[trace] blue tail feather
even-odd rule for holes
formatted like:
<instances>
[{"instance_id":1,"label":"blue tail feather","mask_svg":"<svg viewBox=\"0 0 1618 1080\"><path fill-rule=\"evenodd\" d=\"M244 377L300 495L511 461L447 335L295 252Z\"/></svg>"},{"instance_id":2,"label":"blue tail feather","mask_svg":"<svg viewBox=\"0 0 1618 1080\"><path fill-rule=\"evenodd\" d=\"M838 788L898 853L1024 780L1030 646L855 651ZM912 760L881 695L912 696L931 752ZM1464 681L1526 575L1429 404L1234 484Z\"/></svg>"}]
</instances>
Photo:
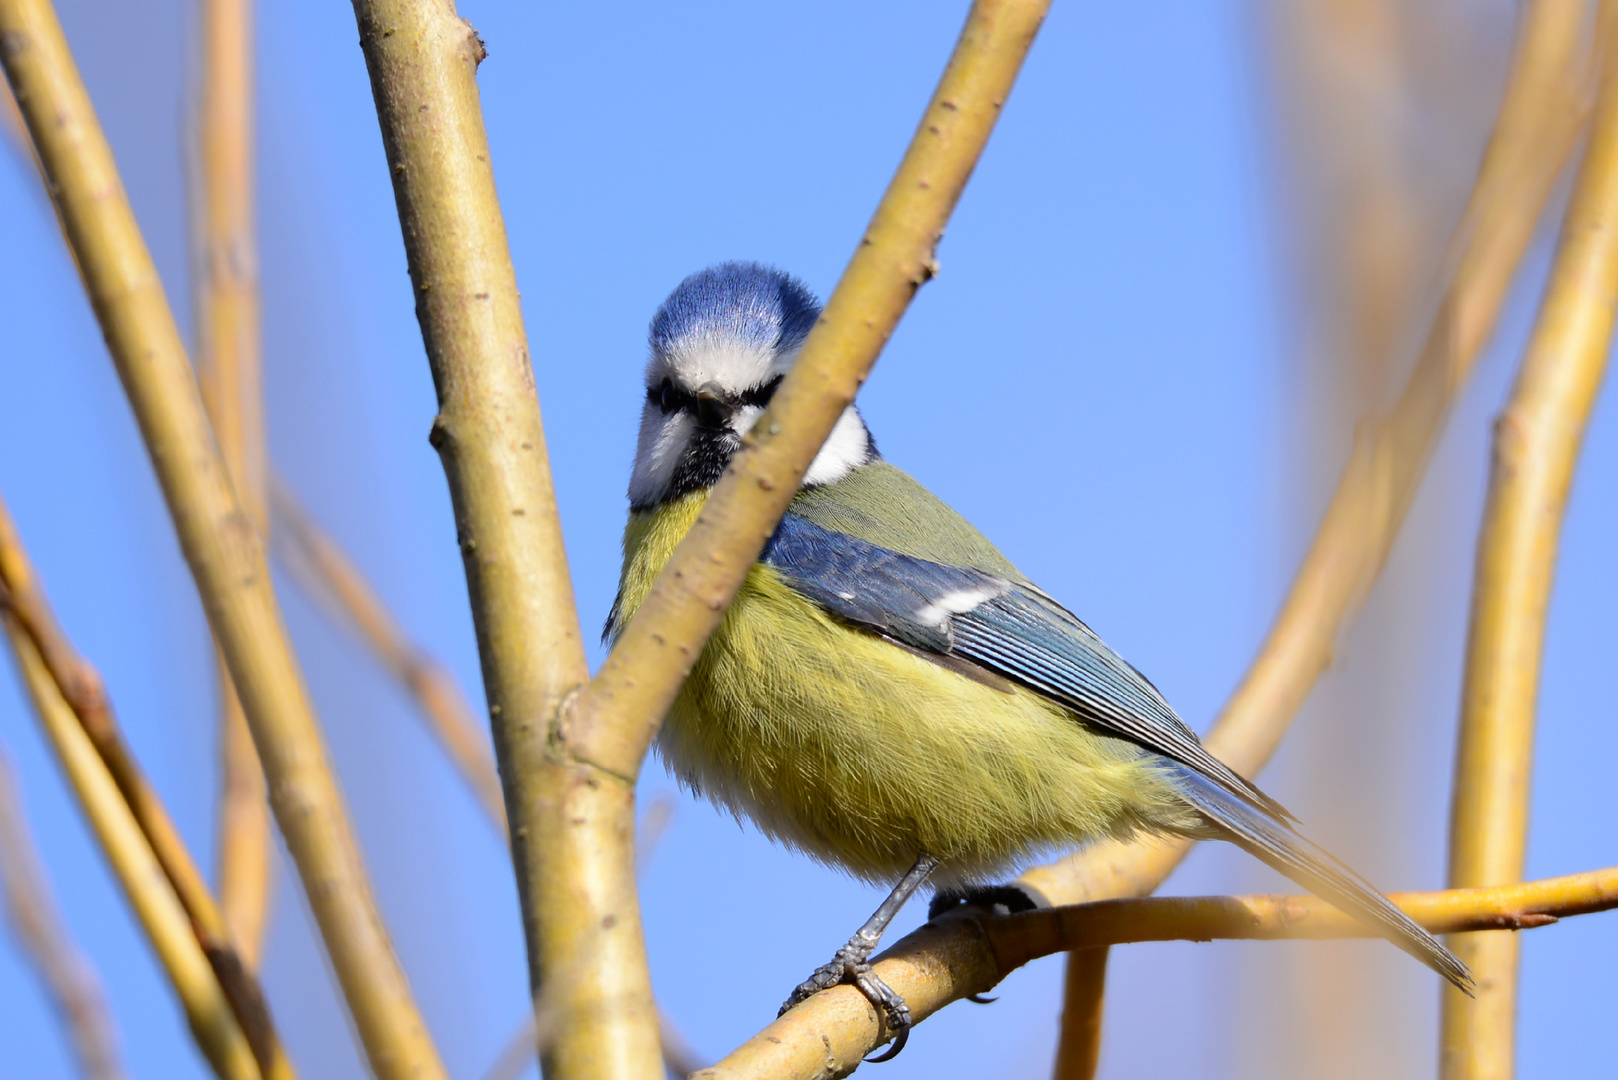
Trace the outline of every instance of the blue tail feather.
<instances>
[{"instance_id":1,"label":"blue tail feather","mask_svg":"<svg viewBox=\"0 0 1618 1080\"><path fill-rule=\"evenodd\" d=\"M1223 828L1234 842L1281 873L1378 932L1470 996L1475 984L1465 964L1358 874L1263 807L1242 798L1223 785L1175 762L1171 767L1188 802L1212 822Z\"/></svg>"}]
</instances>

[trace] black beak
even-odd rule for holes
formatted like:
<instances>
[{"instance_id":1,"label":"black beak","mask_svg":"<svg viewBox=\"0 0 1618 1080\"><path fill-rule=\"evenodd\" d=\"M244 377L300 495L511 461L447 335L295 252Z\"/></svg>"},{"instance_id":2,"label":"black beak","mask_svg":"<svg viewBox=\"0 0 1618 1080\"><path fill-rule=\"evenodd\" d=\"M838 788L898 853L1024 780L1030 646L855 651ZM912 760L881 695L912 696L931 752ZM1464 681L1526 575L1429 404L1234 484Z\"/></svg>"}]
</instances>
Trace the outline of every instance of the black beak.
<instances>
[{"instance_id":1,"label":"black beak","mask_svg":"<svg viewBox=\"0 0 1618 1080\"><path fill-rule=\"evenodd\" d=\"M720 397L706 393L699 393L696 397L694 415L699 425L710 430L722 430L728 428L733 409L731 405Z\"/></svg>"}]
</instances>

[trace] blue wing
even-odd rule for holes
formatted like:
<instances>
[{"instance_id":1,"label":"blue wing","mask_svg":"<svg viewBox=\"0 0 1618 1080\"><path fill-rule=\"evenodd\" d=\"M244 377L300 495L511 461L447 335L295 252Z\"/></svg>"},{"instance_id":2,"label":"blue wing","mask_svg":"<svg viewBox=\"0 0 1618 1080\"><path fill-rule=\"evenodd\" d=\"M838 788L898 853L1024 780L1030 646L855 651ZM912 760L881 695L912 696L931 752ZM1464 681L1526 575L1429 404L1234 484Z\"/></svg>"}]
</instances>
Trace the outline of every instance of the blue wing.
<instances>
[{"instance_id":1,"label":"blue wing","mask_svg":"<svg viewBox=\"0 0 1618 1080\"><path fill-rule=\"evenodd\" d=\"M951 566L901 554L787 514L761 556L797 592L840 617L916 649L985 669L1064 705L1085 722L1170 760L1182 797L1244 849L1361 920L1470 994L1472 979L1464 964L1357 874L1295 830L1292 814L1210 754L1152 684L1074 616L1038 589L978 570Z\"/></svg>"},{"instance_id":2,"label":"blue wing","mask_svg":"<svg viewBox=\"0 0 1618 1080\"><path fill-rule=\"evenodd\" d=\"M761 557L797 591L840 617L921 650L966 661L1021 684L1070 709L1084 721L1188 767L1287 820L1292 815L1209 753L1151 683L1076 617L1040 591L975 569L953 567L901 554L817 525L792 513L786 514Z\"/></svg>"}]
</instances>

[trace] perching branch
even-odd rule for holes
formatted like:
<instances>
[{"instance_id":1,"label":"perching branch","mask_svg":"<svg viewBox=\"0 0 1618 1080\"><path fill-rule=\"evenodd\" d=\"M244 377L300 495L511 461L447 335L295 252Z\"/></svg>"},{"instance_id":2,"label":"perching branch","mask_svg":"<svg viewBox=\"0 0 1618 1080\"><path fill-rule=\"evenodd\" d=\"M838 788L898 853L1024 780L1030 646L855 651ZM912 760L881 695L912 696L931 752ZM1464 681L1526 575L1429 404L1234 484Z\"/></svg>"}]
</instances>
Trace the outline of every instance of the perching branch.
<instances>
[{"instance_id":1,"label":"perching branch","mask_svg":"<svg viewBox=\"0 0 1618 1080\"><path fill-rule=\"evenodd\" d=\"M294 1074L282 1050L261 989L236 950L219 907L155 789L151 785L122 735L98 672L80 656L58 624L7 509L0 502L0 609L14 630L28 638L59 693L101 759L192 926L195 936L255 1053L264 1080L291 1080Z\"/></svg>"},{"instance_id":2,"label":"perching branch","mask_svg":"<svg viewBox=\"0 0 1618 1080\"><path fill-rule=\"evenodd\" d=\"M451 673L438 659L411 640L351 558L313 521L282 476L272 474L269 487L273 518L272 538L286 541L280 552L283 563L308 594L337 621L355 631L366 646L411 697L496 830L505 838L507 831L501 784L492 749L474 710Z\"/></svg>"},{"instance_id":3,"label":"perching branch","mask_svg":"<svg viewBox=\"0 0 1618 1080\"><path fill-rule=\"evenodd\" d=\"M210 623L230 670L267 776L271 800L373 1070L381 1080L438 1080L445 1075L383 926L314 713L282 622L258 534L236 498L161 284L125 194L107 143L48 0L0 0L0 56L42 164L68 240L142 433Z\"/></svg>"},{"instance_id":4,"label":"perching branch","mask_svg":"<svg viewBox=\"0 0 1618 1080\"><path fill-rule=\"evenodd\" d=\"M946 917L926 925L878 958L875 973L906 999L918 1021L960 997L989 991L1017 967L1053 953L1145 941L1240 939L1328 939L1373 937L1374 932L1313 896L1246 896L1112 900L997 917L978 914ZM795 1008L711 1069L694 1074L693 1080L782 1080L787 1077L842 1076L857 1066L881 1031L876 1011L856 988L844 985L820 993L812 1000L825 1003L813 1010ZM1618 908L1618 867L1501 888L1391 895L1391 899L1424 926L1437 933L1491 929L1523 929L1547 925L1561 918Z\"/></svg>"},{"instance_id":5,"label":"perching branch","mask_svg":"<svg viewBox=\"0 0 1618 1080\"><path fill-rule=\"evenodd\" d=\"M1503 300L1588 109L1582 47L1584 0L1536 0L1524 10L1515 58L1495 126L1451 248L1449 284L1421 352L1394 410L1360 425L1345 470L1303 562L1262 647L1204 740L1210 751L1244 775L1254 776L1270 757L1355 616L1387 558L1451 408L1494 330ZM1132 845L1102 841L1065 860L1029 871L1019 879L1056 904L1147 894L1156 889L1191 848L1189 842Z\"/></svg>"},{"instance_id":6,"label":"perching branch","mask_svg":"<svg viewBox=\"0 0 1618 1080\"><path fill-rule=\"evenodd\" d=\"M1581 0L1535 0L1523 15L1516 54L1498 118L1452 249L1449 285L1422 352L1394 411L1361 428L1353 453L1303 565L1257 658L1206 740L1215 754L1250 776L1268 759L1384 562L1444 420L1494 327L1502 301L1587 111L1581 49ZM1150 894L1189 851L1189 843L1168 841L1125 845L1103 839L1068 859L1026 872L1019 881L1055 904ZM894 948L931 948L924 968L935 982L926 993L940 1004L982 989L972 975L991 963L978 938L929 934ZM863 1026L868 1011L834 1003L823 993L795 1007L807 1030L844 1032L847 1023L873 1041L878 1029ZM776 1060L778 1078L818 1076L823 1056L806 1043L798 1056ZM1078 1010L1098 1010L1099 1001L1069 1003ZM753 1040L773 1036L789 1014ZM871 1040L850 1061L875 1047Z\"/></svg>"},{"instance_id":7,"label":"perching branch","mask_svg":"<svg viewBox=\"0 0 1618 1080\"><path fill-rule=\"evenodd\" d=\"M1580 446L1607 366L1618 294L1618 56L1618 3L1605 0L1598 16L1601 83L1587 148L1575 185L1542 305L1511 398L1495 424L1490 488L1477 550L1451 821L1450 884L1454 887L1501 885L1520 880L1524 868L1534 727L1539 674L1561 526ZM1504 1080L1513 1072L1518 949L1514 938L1467 936L1451 942L1479 980L1476 999L1445 993L1441 1029L1441 1076L1448 1080Z\"/></svg>"},{"instance_id":8,"label":"perching branch","mask_svg":"<svg viewBox=\"0 0 1618 1080\"><path fill-rule=\"evenodd\" d=\"M85 1080L123 1080L125 1073L119 1059L116 1033L99 978L60 920L43 866L34 847L13 771L4 754L0 752L0 891L3 895L7 919L23 952L31 961L71 1037L72 1046Z\"/></svg>"},{"instance_id":9,"label":"perching branch","mask_svg":"<svg viewBox=\"0 0 1618 1080\"><path fill-rule=\"evenodd\" d=\"M192 203L196 293L198 373L208 411L235 490L260 537L266 536L264 419L262 402L260 311L254 214L253 93L253 0L202 0L200 7L200 76L196 104L197 165ZM247 967L258 967L272 879L272 844L266 786L261 765L227 666L220 656L217 665L221 778L216 848L222 913Z\"/></svg>"}]
</instances>

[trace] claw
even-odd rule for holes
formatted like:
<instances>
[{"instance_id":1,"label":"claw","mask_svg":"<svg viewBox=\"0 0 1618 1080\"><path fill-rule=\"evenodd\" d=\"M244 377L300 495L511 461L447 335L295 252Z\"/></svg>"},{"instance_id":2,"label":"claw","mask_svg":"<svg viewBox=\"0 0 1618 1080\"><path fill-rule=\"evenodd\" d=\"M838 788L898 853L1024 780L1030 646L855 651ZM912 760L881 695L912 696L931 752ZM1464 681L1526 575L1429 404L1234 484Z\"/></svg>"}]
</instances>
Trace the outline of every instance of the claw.
<instances>
[{"instance_id":1,"label":"claw","mask_svg":"<svg viewBox=\"0 0 1618 1080\"><path fill-rule=\"evenodd\" d=\"M991 1004L999 1000L998 997L987 997L980 994L972 994L966 996L964 1000L981 1005L986 1005Z\"/></svg>"},{"instance_id":2,"label":"claw","mask_svg":"<svg viewBox=\"0 0 1618 1080\"><path fill-rule=\"evenodd\" d=\"M880 1063L893 1060L904 1048L908 1040L911 1028L905 1027L896 1032L893 1042L886 1050L879 1054L864 1059L864 1063Z\"/></svg>"}]
</instances>

